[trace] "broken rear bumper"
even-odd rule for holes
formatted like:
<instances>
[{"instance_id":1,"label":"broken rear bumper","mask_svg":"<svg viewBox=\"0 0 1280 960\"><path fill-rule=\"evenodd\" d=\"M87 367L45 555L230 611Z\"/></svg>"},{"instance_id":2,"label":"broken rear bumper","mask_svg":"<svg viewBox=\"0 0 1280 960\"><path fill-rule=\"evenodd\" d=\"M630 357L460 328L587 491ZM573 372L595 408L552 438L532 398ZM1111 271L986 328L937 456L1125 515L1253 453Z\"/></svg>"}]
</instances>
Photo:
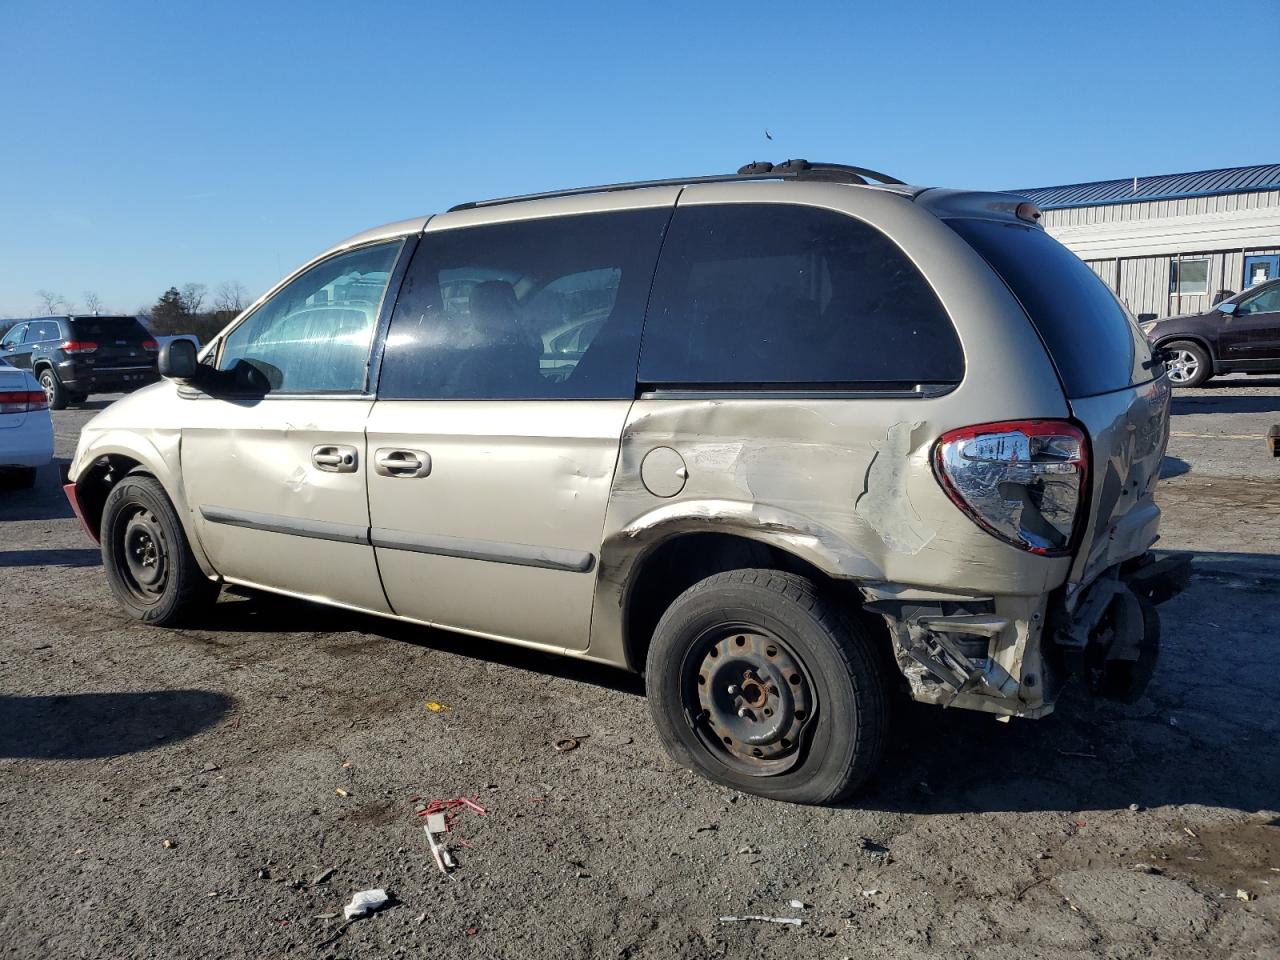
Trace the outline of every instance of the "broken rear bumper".
<instances>
[{"instance_id":1,"label":"broken rear bumper","mask_svg":"<svg viewBox=\"0 0 1280 960\"><path fill-rule=\"evenodd\" d=\"M1169 556L1158 559L1149 554L1109 569L1083 591L1068 613L1059 592L1038 597L959 597L892 586L868 589L867 609L884 617L890 629L897 663L917 701L1015 716L1038 717L1051 712L1058 691L1070 677L1082 678L1096 695L1125 700L1141 697L1155 668L1159 650L1159 619L1154 607L1182 591L1190 577L1189 556Z\"/></svg>"}]
</instances>

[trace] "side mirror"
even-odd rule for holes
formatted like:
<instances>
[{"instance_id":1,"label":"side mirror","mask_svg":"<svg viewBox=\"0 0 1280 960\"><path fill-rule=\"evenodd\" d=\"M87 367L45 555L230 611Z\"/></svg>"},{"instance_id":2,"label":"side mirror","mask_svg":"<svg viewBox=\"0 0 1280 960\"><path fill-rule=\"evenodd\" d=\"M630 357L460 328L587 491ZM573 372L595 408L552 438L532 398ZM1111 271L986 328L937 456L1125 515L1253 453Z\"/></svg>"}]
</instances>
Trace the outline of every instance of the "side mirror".
<instances>
[{"instance_id":1,"label":"side mirror","mask_svg":"<svg viewBox=\"0 0 1280 960\"><path fill-rule=\"evenodd\" d=\"M1219 304L1216 308L1219 312L1227 316L1230 316L1236 313L1238 305L1237 303L1229 302L1225 302Z\"/></svg>"},{"instance_id":2,"label":"side mirror","mask_svg":"<svg viewBox=\"0 0 1280 960\"><path fill-rule=\"evenodd\" d=\"M166 342L160 349L158 356L158 372L165 378L181 382L194 379L198 371L197 352L194 344L184 338Z\"/></svg>"}]
</instances>

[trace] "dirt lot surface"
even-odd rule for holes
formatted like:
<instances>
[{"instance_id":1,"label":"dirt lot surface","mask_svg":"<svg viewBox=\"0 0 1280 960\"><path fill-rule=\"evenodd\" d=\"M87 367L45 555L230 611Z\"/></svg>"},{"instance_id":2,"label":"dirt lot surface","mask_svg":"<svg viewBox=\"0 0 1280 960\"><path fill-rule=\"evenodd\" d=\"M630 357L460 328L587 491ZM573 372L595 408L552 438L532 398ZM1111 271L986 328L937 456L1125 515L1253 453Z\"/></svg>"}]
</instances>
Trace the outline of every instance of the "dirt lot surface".
<instances>
[{"instance_id":1,"label":"dirt lot surface","mask_svg":"<svg viewBox=\"0 0 1280 960\"><path fill-rule=\"evenodd\" d=\"M161 632L124 619L108 595L96 552L74 522L49 469L34 492L0 492L0 938L6 957L749 957L1277 957L1280 953L1280 667L1280 461L1269 458L1261 435L1280 418L1280 380L1229 380L1209 390L1179 392L1164 491L1165 547L1198 552L1192 587L1162 609L1166 653L1147 697L1132 708L1093 703L1076 693L1047 720L998 723L986 716L904 705L883 775L847 809L797 808L733 793L676 768L657 747L639 684L631 678L492 644L282 600L228 596L200 629ZM452 836L459 869L446 879L433 867L412 799L466 796L489 812L459 816ZM395 906L345 926L340 911L355 890L386 887ZM90 409L56 413L59 457L68 458ZM720 921L731 914L801 919L803 926ZM557 753L553 741L572 735L581 746Z\"/></svg>"}]
</instances>

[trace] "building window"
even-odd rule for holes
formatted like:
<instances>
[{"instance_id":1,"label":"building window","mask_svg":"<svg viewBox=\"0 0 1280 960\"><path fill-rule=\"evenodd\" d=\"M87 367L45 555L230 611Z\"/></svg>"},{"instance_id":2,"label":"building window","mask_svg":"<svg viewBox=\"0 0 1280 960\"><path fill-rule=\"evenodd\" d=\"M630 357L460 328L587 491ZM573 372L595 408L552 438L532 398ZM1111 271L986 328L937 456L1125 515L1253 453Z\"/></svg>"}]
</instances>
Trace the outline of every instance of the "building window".
<instances>
[{"instance_id":1,"label":"building window","mask_svg":"<svg viewBox=\"0 0 1280 960\"><path fill-rule=\"evenodd\" d=\"M1205 258L1173 260L1170 265L1170 292L1179 295L1204 295L1208 293L1209 259Z\"/></svg>"}]
</instances>

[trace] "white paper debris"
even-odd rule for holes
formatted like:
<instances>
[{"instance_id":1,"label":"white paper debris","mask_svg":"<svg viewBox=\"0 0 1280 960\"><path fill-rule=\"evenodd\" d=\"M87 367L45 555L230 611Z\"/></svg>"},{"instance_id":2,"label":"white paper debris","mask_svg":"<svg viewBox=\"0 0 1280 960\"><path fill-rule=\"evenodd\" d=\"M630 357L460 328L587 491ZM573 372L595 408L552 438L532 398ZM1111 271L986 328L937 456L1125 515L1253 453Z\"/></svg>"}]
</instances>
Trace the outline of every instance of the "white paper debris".
<instances>
[{"instance_id":1,"label":"white paper debris","mask_svg":"<svg viewBox=\"0 0 1280 960\"><path fill-rule=\"evenodd\" d=\"M344 917L348 920L364 916L380 909L389 903L389 897L384 889L371 889L355 893L350 903L344 906Z\"/></svg>"}]
</instances>

